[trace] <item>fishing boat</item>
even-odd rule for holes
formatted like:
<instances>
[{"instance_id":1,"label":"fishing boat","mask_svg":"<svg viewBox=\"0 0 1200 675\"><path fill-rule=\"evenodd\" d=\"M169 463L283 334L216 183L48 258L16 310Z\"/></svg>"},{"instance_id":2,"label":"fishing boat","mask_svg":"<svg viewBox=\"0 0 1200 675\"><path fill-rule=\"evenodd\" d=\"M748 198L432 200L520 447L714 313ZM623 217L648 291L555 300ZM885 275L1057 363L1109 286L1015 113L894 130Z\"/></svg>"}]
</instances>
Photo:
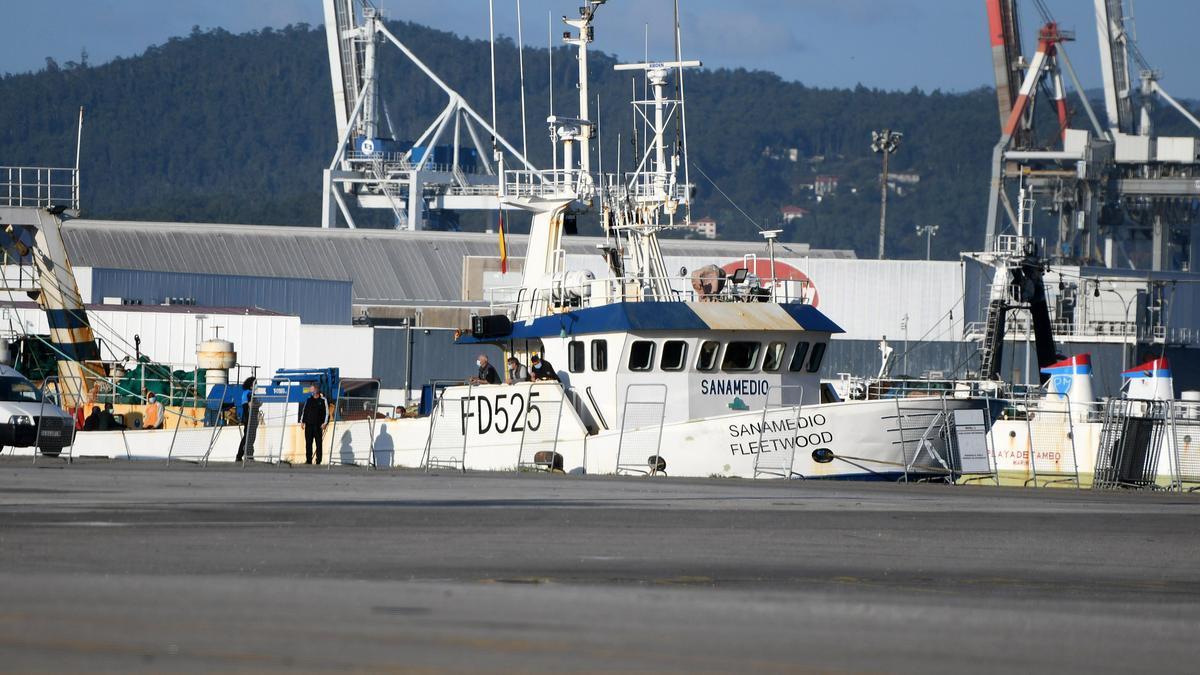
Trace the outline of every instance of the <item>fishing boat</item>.
<instances>
[{"instance_id":1,"label":"fishing boat","mask_svg":"<svg viewBox=\"0 0 1200 675\"><path fill-rule=\"evenodd\" d=\"M804 288L774 275L774 232L764 232L772 259L727 271L714 265L668 272L659 247L659 233L687 223L693 192L688 182L682 76L698 60L620 64L616 69L643 72L650 97L632 103L648 124L648 141L635 171L593 179L570 162L585 125L576 120L561 122L556 130L568 168L553 193L513 193L505 206L532 212L532 225L520 286L498 290L493 315L475 317L471 332L458 338L461 345L495 345L523 365L540 356L557 368L551 380L450 386L438 396L422 462L427 467L498 470L526 467L559 469L569 473L896 480L945 479L963 472L965 455L987 458L984 437L993 410L988 398L966 388L918 398L846 401L821 382L822 362L841 328L805 299ZM608 262L608 275L566 269L562 240L575 216L598 206L607 241L600 252ZM667 137L674 121L678 141L668 148Z\"/></svg>"}]
</instances>

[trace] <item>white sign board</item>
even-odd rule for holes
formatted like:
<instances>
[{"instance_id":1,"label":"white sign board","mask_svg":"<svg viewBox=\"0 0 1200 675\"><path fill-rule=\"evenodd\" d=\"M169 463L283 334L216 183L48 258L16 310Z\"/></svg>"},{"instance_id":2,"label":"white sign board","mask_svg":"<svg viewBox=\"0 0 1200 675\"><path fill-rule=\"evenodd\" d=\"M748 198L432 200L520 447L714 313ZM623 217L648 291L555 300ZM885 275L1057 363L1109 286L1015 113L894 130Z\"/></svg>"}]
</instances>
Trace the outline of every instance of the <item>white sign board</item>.
<instances>
[{"instance_id":1,"label":"white sign board","mask_svg":"<svg viewBox=\"0 0 1200 675\"><path fill-rule=\"evenodd\" d=\"M992 474L992 467L987 448L987 426L984 409L959 409L953 411L955 442L958 451L960 471L964 474Z\"/></svg>"}]
</instances>

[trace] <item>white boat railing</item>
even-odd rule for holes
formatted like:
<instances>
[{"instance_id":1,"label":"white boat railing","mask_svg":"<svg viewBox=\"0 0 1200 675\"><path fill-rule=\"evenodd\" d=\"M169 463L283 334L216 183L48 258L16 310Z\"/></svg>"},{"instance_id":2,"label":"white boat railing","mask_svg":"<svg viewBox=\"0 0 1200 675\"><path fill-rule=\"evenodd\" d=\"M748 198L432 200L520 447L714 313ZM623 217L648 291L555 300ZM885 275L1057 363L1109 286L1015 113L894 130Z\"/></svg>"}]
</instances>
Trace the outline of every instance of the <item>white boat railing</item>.
<instances>
[{"instance_id":1,"label":"white boat railing","mask_svg":"<svg viewBox=\"0 0 1200 675\"><path fill-rule=\"evenodd\" d=\"M599 279L568 277L557 279L548 287L531 289L521 286L505 286L486 289L485 296L492 309L500 311L513 311L522 316L534 316L556 310L590 308L621 302L666 301L727 303L742 302L808 303L811 298L811 284L806 281L781 278L763 278L735 285L727 281L723 289L716 293L704 293L693 288L690 277L607 277ZM665 298L659 290L664 287L671 289Z\"/></svg>"},{"instance_id":2,"label":"white boat railing","mask_svg":"<svg viewBox=\"0 0 1200 675\"><path fill-rule=\"evenodd\" d=\"M1034 242L1031 238L1014 235L999 235L994 240L992 252L994 253L1018 256L1026 255L1034 246Z\"/></svg>"},{"instance_id":3,"label":"white boat railing","mask_svg":"<svg viewBox=\"0 0 1200 675\"><path fill-rule=\"evenodd\" d=\"M542 171L520 170L506 170L504 176L504 197L526 197L553 198L557 197L587 199L594 195L595 181L592 175L579 170L546 170Z\"/></svg>"},{"instance_id":4,"label":"white boat railing","mask_svg":"<svg viewBox=\"0 0 1200 675\"><path fill-rule=\"evenodd\" d=\"M1156 326L1140 329L1135 321L1089 321L1087 322L1052 322L1051 327L1055 337L1103 338L1112 338L1123 341L1136 340L1143 340L1156 343L1182 344L1187 345L1200 344L1200 328ZM1009 319L1006 323L1007 339L1020 341L1027 333L1032 336L1033 328L1027 317L1018 316ZM964 327L964 340L980 340L985 336L986 328L985 322L967 322Z\"/></svg>"},{"instance_id":5,"label":"white boat railing","mask_svg":"<svg viewBox=\"0 0 1200 675\"><path fill-rule=\"evenodd\" d=\"M0 206L15 207L46 208L57 206L72 209L79 209L79 171L74 168L30 167L0 167Z\"/></svg>"}]
</instances>

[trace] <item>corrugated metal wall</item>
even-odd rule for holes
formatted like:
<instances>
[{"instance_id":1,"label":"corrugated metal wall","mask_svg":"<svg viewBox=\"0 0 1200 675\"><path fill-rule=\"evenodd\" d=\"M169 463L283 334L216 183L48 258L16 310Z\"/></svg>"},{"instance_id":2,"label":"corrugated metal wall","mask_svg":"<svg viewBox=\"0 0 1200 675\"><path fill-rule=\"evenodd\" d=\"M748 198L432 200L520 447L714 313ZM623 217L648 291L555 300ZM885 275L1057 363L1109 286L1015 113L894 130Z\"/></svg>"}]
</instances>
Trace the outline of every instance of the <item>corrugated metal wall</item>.
<instances>
[{"instance_id":1,"label":"corrugated metal wall","mask_svg":"<svg viewBox=\"0 0 1200 675\"><path fill-rule=\"evenodd\" d=\"M411 388L415 390L432 380L465 379L476 374L475 358L479 353L486 354L503 378L503 353L501 349L491 346L461 346L453 344L453 330L427 329L418 327L411 330L413 346ZM409 331L403 327L375 327L374 333L373 371L384 389L403 389L405 384L405 371L407 363Z\"/></svg>"},{"instance_id":2,"label":"corrugated metal wall","mask_svg":"<svg viewBox=\"0 0 1200 675\"><path fill-rule=\"evenodd\" d=\"M150 222L76 220L66 222L63 234L75 265L117 269L145 269L166 272L212 273L234 275L250 272L269 277L305 277L353 281L355 301L360 304L387 303L399 300L458 300L462 293L463 256L498 256L498 235L492 234L322 228ZM719 256L731 250L766 253L762 242L740 242L663 240L661 246L666 255ZM564 247L571 253L596 256L596 245L605 241L600 237L572 236L564 238ZM513 234L506 239L510 257L523 257L527 236ZM852 251L811 251L806 244L788 244L803 255L851 257Z\"/></svg>"},{"instance_id":3,"label":"corrugated metal wall","mask_svg":"<svg viewBox=\"0 0 1200 675\"><path fill-rule=\"evenodd\" d=\"M343 377L360 378L374 377L374 329L363 326L342 326L305 324L300 326L300 359L301 367L323 368L338 367Z\"/></svg>"},{"instance_id":4,"label":"corrugated metal wall","mask_svg":"<svg viewBox=\"0 0 1200 675\"><path fill-rule=\"evenodd\" d=\"M778 256L777 263L793 266L810 279L818 294L816 306L846 331L843 338L877 340L884 336L895 341L904 337L906 321L909 339L950 340L960 338L963 330L964 298L963 270L959 262L895 260L872 260L786 257ZM726 253L704 257L664 255L665 267L674 274L682 267L690 271L704 265L741 262L740 251L734 244ZM567 254L567 268L592 271L598 278L608 275L604 262L596 255ZM488 280L498 285L511 285L512 281L502 282L493 277Z\"/></svg>"},{"instance_id":5,"label":"corrugated metal wall","mask_svg":"<svg viewBox=\"0 0 1200 675\"><path fill-rule=\"evenodd\" d=\"M103 268L91 268L91 302L100 303L108 296L139 300L145 305L161 305L170 297L193 298L199 307L252 307L299 316L304 323L345 325L350 323L353 290L351 281L216 274L164 272Z\"/></svg>"}]
</instances>

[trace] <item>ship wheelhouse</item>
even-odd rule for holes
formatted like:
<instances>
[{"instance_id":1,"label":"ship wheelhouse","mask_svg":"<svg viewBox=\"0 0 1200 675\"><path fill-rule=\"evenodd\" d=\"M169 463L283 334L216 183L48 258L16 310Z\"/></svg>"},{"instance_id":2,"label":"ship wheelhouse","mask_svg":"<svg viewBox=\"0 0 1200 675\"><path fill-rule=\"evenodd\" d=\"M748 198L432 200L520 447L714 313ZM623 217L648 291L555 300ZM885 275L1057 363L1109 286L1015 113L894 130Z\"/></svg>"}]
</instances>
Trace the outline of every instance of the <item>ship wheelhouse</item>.
<instances>
[{"instance_id":1,"label":"ship wheelhouse","mask_svg":"<svg viewBox=\"0 0 1200 675\"><path fill-rule=\"evenodd\" d=\"M824 399L819 375L831 335L843 331L813 306L796 303L725 303L640 301L617 303L562 312L514 324L510 334L485 338L462 337L460 343L494 343L528 366L530 354L539 353L553 365L571 401L592 434L618 428L630 390L658 386L664 398L664 422L671 423L763 409L767 405L817 404Z\"/></svg>"}]
</instances>

